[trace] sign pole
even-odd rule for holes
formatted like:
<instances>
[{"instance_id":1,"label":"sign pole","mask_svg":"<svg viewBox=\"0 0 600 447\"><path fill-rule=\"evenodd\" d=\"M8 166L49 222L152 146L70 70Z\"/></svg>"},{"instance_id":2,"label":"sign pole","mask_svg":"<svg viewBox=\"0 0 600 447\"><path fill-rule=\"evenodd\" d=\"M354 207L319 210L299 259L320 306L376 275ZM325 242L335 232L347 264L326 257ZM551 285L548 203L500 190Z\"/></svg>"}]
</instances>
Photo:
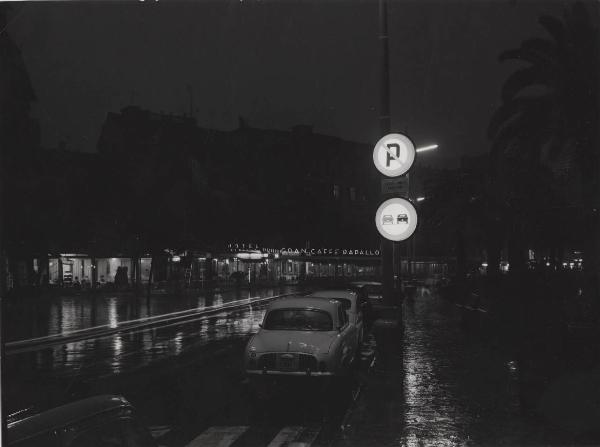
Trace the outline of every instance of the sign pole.
<instances>
[{"instance_id":1,"label":"sign pole","mask_svg":"<svg viewBox=\"0 0 600 447\"><path fill-rule=\"evenodd\" d=\"M385 135L389 133L391 128L390 107L389 54L388 24L387 22L388 0L379 0L379 24L380 32L379 37L381 44L381 69L380 114L379 118L381 135ZM396 300L394 295L393 248L393 242L383 237L382 236L381 241L382 288L384 303L388 305L396 304ZM381 178L386 178L382 174Z\"/></svg>"}]
</instances>

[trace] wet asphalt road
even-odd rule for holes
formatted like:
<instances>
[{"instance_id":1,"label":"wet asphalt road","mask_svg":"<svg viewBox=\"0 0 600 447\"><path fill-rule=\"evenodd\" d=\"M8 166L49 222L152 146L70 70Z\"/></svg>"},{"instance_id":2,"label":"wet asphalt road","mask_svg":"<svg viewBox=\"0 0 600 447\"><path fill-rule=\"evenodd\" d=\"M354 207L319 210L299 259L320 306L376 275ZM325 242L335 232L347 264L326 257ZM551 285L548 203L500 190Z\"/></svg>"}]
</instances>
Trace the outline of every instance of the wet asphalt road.
<instances>
[{"instance_id":1,"label":"wet asphalt road","mask_svg":"<svg viewBox=\"0 0 600 447\"><path fill-rule=\"evenodd\" d=\"M13 299L5 303L3 322L7 342L52 335L65 334L92 327L108 326L113 327L127 321L195 309L201 309L225 304L254 297L263 297L287 293L294 291L294 287L260 289L255 291L246 290L218 291L208 291L186 290L179 296L154 292L148 299L144 296L134 296L130 293L113 293L109 292L91 293L72 291L62 296L44 297L22 297Z\"/></svg>"},{"instance_id":2,"label":"wet asphalt road","mask_svg":"<svg viewBox=\"0 0 600 447\"><path fill-rule=\"evenodd\" d=\"M386 348L373 362L367 346L364 358L352 381L323 389L311 383L283 384L269 400L257 400L241 374L241 356L247 339L257 330L264 313L265 304L214 315L189 322L170 325L9 356L5 363L5 383L11 383L4 396L8 412L28 407L45 408L78 397L103 393L121 393L136 405L145 423L154 428L161 445L184 445L214 427L230 427L237 437L233 446L267 445L291 427L316 445L360 446L365 445L558 445L573 444L600 445L600 438L586 430L570 430L559 416L535 413L522 401L531 382L525 382L522 362L510 349L490 344L476 333L462 329L460 309L422 288L414 301L407 301L404 306L404 332L387 338ZM542 396L552 404L553 395Z\"/></svg>"},{"instance_id":3,"label":"wet asphalt road","mask_svg":"<svg viewBox=\"0 0 600 447\"><path fill-rule=\"evenodd\" d=\"M349 383L344 387L333 386L316 392L312 383L295 383L280 396L258 400L242 374L242 352L249 337L258 330L258 324L262 321L267 303L244 305L238 311L228 311L192 319L186 323L168 321L155 327L100 337L9 355L5 364L6 378L13 386L6 388L5 401L8 413L29 409L38 410L49 408L80 397L108 393L123 394L138 408L145 424L158 429L161 445L185 445L210 424L253 427L240 442L259 445L270 435L276 436L281 426L312 427L307 433L324 438L333 436L324 426L334 427L341 418L359 383ZM261 293L268 296L290 290L276 290ZM222 296L210 301L217 306L224 301Z\"/></svg>"},{"instance_id":4,"label":"wet asphalt road","mask_svg":"<svg viewBox=\"0 0 600 447\"><path fill-rule=\"evenodd\" d=\"M166 321L162 324L148 328L62 344L43 349L8 355L4 361L5 377L15 385L5 391L5 403L9 412L16 411L28 406L45 407L60 403L62 397L76 392L87 382L111 378L116 374L131 374L147 367L151 369L156 363L180 357L185 352L198 352L200 357L215 347L221 345L231 348L244 344L246 339L257 330L264 313L265 303L246 306L237 311L227 311L213 315L193 318L184 323ZM116 314L115 322L121 322L130 317L131 297L104 297L107 315ZM240 297L238 293L210 296L210 304L216 306ZM185 306L172 296L170 305L162 305L162 311L176 311ZM90 320L83 318L76 323L70 323L64 332L90 326ZM53 304L59 309L66 309L67 316L73 307L71 297ZM49 322L45 327L51 328L55 326L56 314L52 310L46 315ZM90 303L78 303L82 313L89 315ZM198 297L202 302L197 306L204 309L207 297ZM280 291L267 290L259 295L273 295ZM144 305L146 300L140 299L140 305ZM189 304L188 297L185 304Z\"/></svg>"},{"instance_id":5,"label":"wet asphalt road","mask_svg":"<svg viewBox=\"0 0 600 447\"><path fill-rule=\"evenodd\" d=\"M537 377L532 371L530 358L524 358L519 346L503 343L502 336L490 340L489 333L465 329L463 312L452 303L443 300L427 289L421 288L415 300L406 300L404 304L404 340L388 350L386 362L379 356L369 377L363 397L355 407L342 435L336 442L336 446L451 446L600 445L600 371L556 371L556 364L535 365ZM483 319L481 327L491 324ZM578 380L582 380L579 386L572 386ZM515 328L506 328L507 333Z\"/></svg>"}]
</instances>

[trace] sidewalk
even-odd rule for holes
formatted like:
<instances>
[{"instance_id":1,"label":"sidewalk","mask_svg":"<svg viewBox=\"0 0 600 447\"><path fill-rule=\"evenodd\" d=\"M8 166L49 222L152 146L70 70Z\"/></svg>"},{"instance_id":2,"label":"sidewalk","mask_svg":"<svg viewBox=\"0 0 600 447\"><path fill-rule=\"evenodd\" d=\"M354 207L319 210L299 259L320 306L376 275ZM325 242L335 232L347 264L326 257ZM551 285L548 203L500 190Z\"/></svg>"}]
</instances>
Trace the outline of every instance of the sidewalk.
<instances>
[{"instance_id":1,"label":"sidewalk","mask_svg":"<svg viewBox=\"0 0 600 447\"><path fill-rule=\"evenodd\" d=\"M363 390L345 425L341 439L334 445L346 447L371 445L384 446L477 445L545 445L552 443L598 445L600 438L594 423L600 415L600 406L594 406L599 396L600 371L591 371L586 375L582 373L564 374L549 384L528 382L523 359L513 357L505 351L494 348L461 328L461 311L455 305L434 295L421 294L413 300L406 300L404 306L404 334L389 339L384 353L387 361L383 363L380 350L376 364L366 378ZM535 413L531 413L531 407L523 405L533 385L545 387L545 391L536 402ZM568 398L570 391L576 392L576 398Z\"/></svg>"},{"instance_id":2,"label":"sidewalk","mask_svg":"<svg viewBox=\"0 0 600 447\"><path fill-rule=\"evenodd\" d=\"M179 296L164 294L153 294L148 298L144 296L135 296L130 293L121 293L117 292L97 294L64 295L34 300L14 300L4 309L5 313L2 317L7 342L32 338L63 334L104 325L115 327L123 322L189 310L200 310L208 307L223 305L234 301L260 297L265 297L294 292L295 288L289 286L280 288L266 288L257 290L203 291L191 291Z\"/></svg>"}]
</instances>

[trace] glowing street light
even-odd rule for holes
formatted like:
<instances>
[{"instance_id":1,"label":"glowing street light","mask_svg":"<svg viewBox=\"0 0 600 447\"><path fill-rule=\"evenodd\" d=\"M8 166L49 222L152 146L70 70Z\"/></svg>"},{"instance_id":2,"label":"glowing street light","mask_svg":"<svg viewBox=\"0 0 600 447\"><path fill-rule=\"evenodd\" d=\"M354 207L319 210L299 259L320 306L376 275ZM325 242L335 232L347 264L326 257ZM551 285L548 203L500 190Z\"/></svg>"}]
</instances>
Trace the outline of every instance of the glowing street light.
<instances>
[{"instance_id":1,"label":"glowing street light","mask_svg":"<svg viewBox=\"0 0 600 447\"><path fill-rule=\"evenodd\" d=\"M418 148L416 148L416 152L422 152L430 150L433 150L438 148L438 146L437 144L433 144L433 145L426 146Z\"/></svg>"},{"instance_id":2,"label":"glowing street light","mask_svg":"<svg viewBox=\"0 0 600 447\"><path fill-rule=\"evenodd\" d=\"M417 197L416 200L418 202L424 201L425 199L425 197Z\"/></svg>"}]
</instances>

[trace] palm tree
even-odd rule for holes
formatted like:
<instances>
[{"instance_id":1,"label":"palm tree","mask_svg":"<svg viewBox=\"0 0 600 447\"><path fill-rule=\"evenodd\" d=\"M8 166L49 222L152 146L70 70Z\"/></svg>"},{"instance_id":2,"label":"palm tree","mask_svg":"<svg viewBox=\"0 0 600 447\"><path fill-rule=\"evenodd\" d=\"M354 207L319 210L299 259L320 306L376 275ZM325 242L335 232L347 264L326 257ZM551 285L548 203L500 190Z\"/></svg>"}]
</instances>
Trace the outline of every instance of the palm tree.
<instances>
[{"instance_id":1,"label":"palm tree","mask_svg":"<svg viewBox=\"0 0 600 447\"><path fill-rule=\"evenodd\" d=\"M558 159L567 160L572 173L576 169L581 177L581 201L586 224L583 230L586 235L584 255L584 263L587 274L586 292L589 297L598 297L598 263L599 241L598 202L600 197L599 182L599 137L598 133L599 111L599 34L598 20L599 10L597 4L576 2L564 11L562 19L544 15L538 20L550 36L525 40L519 48L503 52L500 56L500 61L513 60L523 62L527 66L517 69L504 83L502 90L503 103L493 116L489 128L489 135L493 140L492 157L503 159L511 157L528 167L543 165L552 166Z\"/></svg>"},{"instance_id":2,"label":"palm tree","mask_svg":"<svg viewBox=\"0 0 600 447\"><path fill-rule=\"evenodd\" d=\"M456 258L456 274L455 278L458 284L464 284L469 270L469 263L468 254L471 248L479 244L474 243L485 224L483 186L484 178L478 171L462 168L456 171L448 170L439 172L436 177L436 181L429 186L426 192L428 198L421 206L419 211L422 229L436 232L443 235L443 239L447 245L445 249L451 251Z\"/></svg>"}]
</instances>

